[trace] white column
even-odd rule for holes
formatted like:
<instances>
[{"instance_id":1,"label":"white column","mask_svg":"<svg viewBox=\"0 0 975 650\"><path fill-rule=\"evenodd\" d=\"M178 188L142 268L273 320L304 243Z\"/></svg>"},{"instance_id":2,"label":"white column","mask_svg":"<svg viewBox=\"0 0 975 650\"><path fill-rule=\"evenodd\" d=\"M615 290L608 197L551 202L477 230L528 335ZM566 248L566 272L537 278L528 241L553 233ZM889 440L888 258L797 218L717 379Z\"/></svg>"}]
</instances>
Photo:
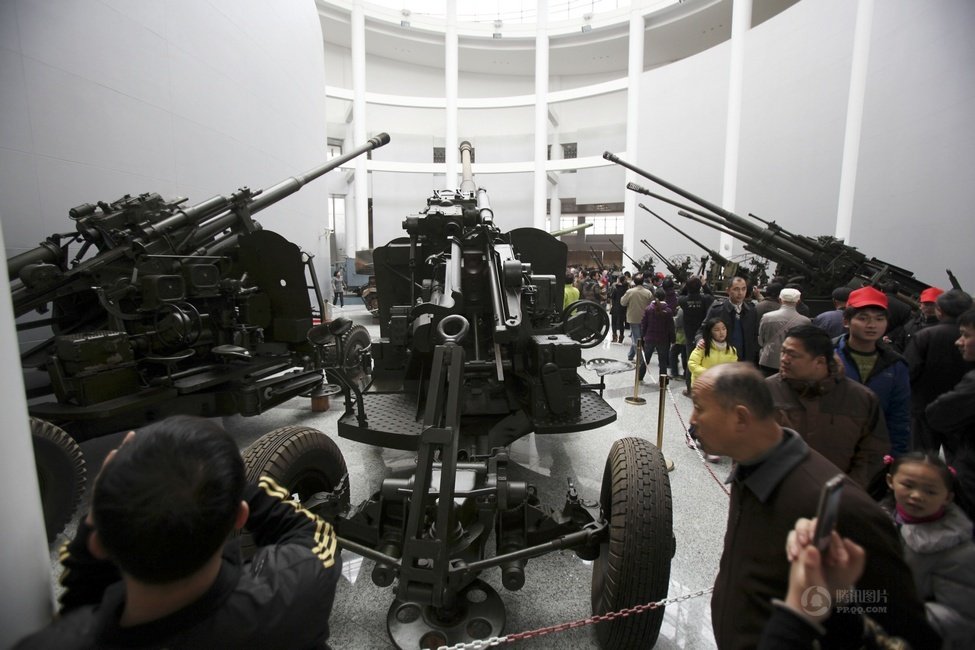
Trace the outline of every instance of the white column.
<instances>
[{"instance_id":1,"label":"white column","mask_svg":"<svg viewBox=\"0 0 975 650\"><path fill-rule=\"evenodd\" d=\"M734 212L736 202L740 140L745 39L752 21L752 0L734 0L732 21L728 103L722 205L727 210ZM734 238L729 235L721 233L719 248L721 255L727 258L731 257Z\"/></svg>"},{"instance_id":2,"label":"white column","mask_svg":"<svg viewBox=\"0 0 975 650\"><path fill-rule=\"evenodd\" d=\"M546 156L548 140L547 136L548 126L548 108L549 40L547 32L548 12L548 2L544 0L537 0L535 92L536 99L535 107L534 185L533 222L534 227L544 229L547 189Z\"/></svg>"},{"instance_id":3,"label":"white column","mask_svg":"<svg viewBox=\"0 0 975 650\"><path fill-rule=\"evenodd\" d=\"M24 385L20 370L20 360L8 282L3 284L0 297L0 382L6 387L0 399L5 414L4 421L3 452L0 456L0 516L5 523L0 528L0 547L3 551L0 567L0 584L4 584L7 594L0 609L0 647L9 648L23 636L41 628L51 621L54 609L51 585L51 569L31 437L29 431ZM95 475L97 468L89 468L89 480ZM0 250L6 248L0 231Z\"/></svg>"},{"instance_id":4,"label":"white column","mask_svg":"<svg viewBox=\"0 0 975 650\"><path fill-rule=\"evenodd\" d=\"M874 0L859 0L853 46L852 63L847 112L835 233L835 237L850 244L855 194L855 188L863 114L863 109L870 48L870 41L874 8Z\"/></svg>"},{"instance_id":5,"label":"white column","mask_svg":"<svg viewBox=\"0 0 975 650\"><path fill-rule=\"evenodd\" d=\"M645 31L645 22L640 7L640 3L636 3L630 16L629 29L627 103L626 124L626 160L636 166L640 166L638 156L639 133L638 126L641 118L640 111L640 83L643 71ZM635 193L624 189L624 224L623 247L632 257L639 258L635 253L636 237L636 220L637 198ZM626 182L642 183L643 179L627 169L626 174Z\"/></svg>"},{"instance_id":6,"label":"white column","mask_svg":"<svg viewBox=\"0 0 975 650\"><path fill-rule=\"evenodd\" d=\"M446 26L445 37L445 93L446 105L445 128L445 158L446 168L445 189L451 189L460 187L457 179L459 154L458 113L458 61L457 0L447 0Z\"/></svg>"},{"instance_id":7,"label":"white column","mask_svg":"<svg viewBox=\"0 0 975 650\"><path fill-rule=\"evenodd\" d=\"M356 0L351 13L351 47L353 90L353 149L366 144L366 117L365 24L364 11L360 0ZM367 156L363 154L355 159L354 194L355 209L354 213L355 227L347 233L347 255L354 258L356 250L369 248L368 231L368 178L366 168Z\"/></svg>"},{"instance_id":8,"label":"white column","mask_svg":"<svg viewBox=\"0 0 975 650\"><path fill-rule=\"evenodd\" d=\"M552 172L547 175L550 180L551 186L549 200L549 209L550 231L552 231L560 229L561 205L559 190L559 185L561 172ZM551 160L560 160L563 158L560 140L559 121L554 112L549 110L549 118L552 125L551 150Z\"/></svg>"}]
</instances>

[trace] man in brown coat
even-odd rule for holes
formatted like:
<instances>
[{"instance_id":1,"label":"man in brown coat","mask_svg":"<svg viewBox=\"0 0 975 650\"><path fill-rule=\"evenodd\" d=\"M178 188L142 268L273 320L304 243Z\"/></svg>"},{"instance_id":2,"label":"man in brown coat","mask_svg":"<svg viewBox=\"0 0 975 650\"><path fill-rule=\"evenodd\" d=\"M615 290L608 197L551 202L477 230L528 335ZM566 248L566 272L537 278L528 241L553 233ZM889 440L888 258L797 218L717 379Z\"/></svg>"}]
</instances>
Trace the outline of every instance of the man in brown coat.
<instances>
[{"instance_id":1,"label":"man in brown coat","mask_svg":"<svg viewBox=\"0 0 975 650\"><path fill-rule=\"evenodd\" d=\"M730 456L736 463L729 479L732 487L727 531L711 603L714 634L719 649L754 648L772 611L772 600L786 592L790 567L783 548L796 519L815 516L821 487L840 470L811 448L795 432L778 425L769 386L758 371L746 364L724 364L708 369L694 384L692 421L706 453ZM869 560L865 572L845 608L871 607L871 617L892 634L905 638L915 648L940 648L940 641L925 620L925 608L916 596L912 573L902 560L899 539L890 517L864 492L848 480L842 493L836 531L865 548ZM837 610L827 623L826 648L832 636L851 625L862 624Z\"/></svg>"},{"instance_id":2,"label":"man in brown coat","mask_svg":"<svg viewBox=\"0 0 975 650\"><path fill-rule=\"evenodd\" d=\"M865 489L883 468L883 456L890 451L889 437L877 397L870 389L844 376L834 358L833 342L823 330L810 324L789 329L781 346L780 372L766 379L774 400L778 423L798 432L809 446L820 453Z\"/></svg>"}]
</instances>

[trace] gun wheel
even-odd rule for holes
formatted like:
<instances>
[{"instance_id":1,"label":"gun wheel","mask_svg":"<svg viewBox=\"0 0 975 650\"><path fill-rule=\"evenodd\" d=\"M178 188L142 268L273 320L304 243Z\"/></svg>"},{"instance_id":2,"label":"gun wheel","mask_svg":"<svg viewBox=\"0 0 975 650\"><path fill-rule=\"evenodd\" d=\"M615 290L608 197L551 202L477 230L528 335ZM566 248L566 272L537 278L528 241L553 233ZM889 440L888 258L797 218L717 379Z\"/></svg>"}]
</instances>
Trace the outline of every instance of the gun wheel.
<instances>
[{"instance_id":1,"label":"gun wheel","mask_svg":"<svg viewBox=\"0 0 975 650\"><path fill-rule=\"evenodd\" d=\"M368 356L365 356L371 345L371 339L367 329L361 325L354 325L350 330L341 336L341 343L343 351L342 359L338 359L338 348L334 344L324 346L324 364L326 368L339 366L354 379L360 379L369 373L371 369Z\"/></svg>"},{"instance_id":2,"label":"gun wheel","mask_svg":"<svg viewBox=\"0 0 975 650\"><path fill-rule=\"evenodd\" d=\"M74 439L62 429L48 422L31 417L29 422L32 436L36 467L38 477L48 542L52 542L63 529L74 513L82 498L86 483L86 464L80 447Z\"/></svg>"},{"instance_id":3,"label":"gun wheel","mask_svg":"<svg viewBox=\"0 0 975 650\"><path fill-rule=\"evenodd\" d=\"M670 484L665 461L660 451L646 439L629 437L614 441L605 466L600 497L601 514L609 523L609 537L600 545L599 556L593 564L591 599L593 614L602 614L661 600L667 596L671 561L675 551L675 540L672 527L672 501ZM595 630L601 647L609 649L652 647L659 633L664 613L662 607L595 625Z\"/></svg>"},{"instance_id":4,"label":"gun wheel","mask_svg":"<svg viewBox=\"0 0 975 650\"><path fill-rule=\"evenodd\" d=\"M340 450L334 441L322 432L312 428L299 426L288 426L269 432L250 445L243 453L247 480L254 483L263 477L270 478L307 506L310 498L321 493L338 493L337 510L347 510L350 502L346 463ZM249 534L245 533L241 542L241 547L246 556L253 552L253 542ZM318 514L329 520L328 514L312 508Z\"/></svg>"},{"instance_id":5,"label":"gun wheel","mask_svg":"<svg viewBox=\"0 0 975 650\"><path fill-rule=\"evenodd\" d=\"M610 327L610 321L609 314L603 306L595 302L587 300L579 300L568 305L563 312L563 332L572 339L578 342L582 348L589 348L597 346L605 339Z\"/></svg>"}]
</instances>

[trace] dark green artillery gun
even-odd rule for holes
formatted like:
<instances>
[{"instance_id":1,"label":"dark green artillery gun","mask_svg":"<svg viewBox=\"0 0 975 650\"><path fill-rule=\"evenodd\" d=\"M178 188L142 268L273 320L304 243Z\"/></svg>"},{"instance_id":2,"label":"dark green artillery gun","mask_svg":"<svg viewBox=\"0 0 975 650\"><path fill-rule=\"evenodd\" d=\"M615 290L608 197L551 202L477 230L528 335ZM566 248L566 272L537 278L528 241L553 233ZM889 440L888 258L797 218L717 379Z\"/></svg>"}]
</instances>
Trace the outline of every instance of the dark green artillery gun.
<instances>
[{"instance_id":1,"label":"dark green artillery gun","mask_svg":"<svg viewBox=\"0 0 975 650\"><path fill-rule=\"evenodd\" d=\"M399 648L428 648L482 640L502 633L506 611L500 594L479 575L497 568L504 589L519 590L529 575L528 559L565 548L593 562L592 609L597 614L658 600L666 596L674 543L666 465L660 452L643 437L616 440L607 459L598 501L582 498L570 480L564 503L555 509L541 504L536 486L513 476L507 445L530 433L555 434L584 431L613 422L617 412L602 398L603 382L588 384L578 374L583 348L598 345L609 331L605 308L583 300L562 308L567 246L549 233L535 228L499 229L485 189L474 185L470 162L471 146L460 145L464 181L459 189L436 191L421 212L404 218L404 236L374 250L381 336L369 345L374 370L366 386L344 373L365 349L346 351L355 338L350 323L335 321L312 337L324 345L334 343L347 363L333 375L344 388L345 410L338 423L339 437L416 454L407 476L387 476L372 497L349 510L349 473L338 447L327 435L303 428L268 434L247 454L251 475L270 474L336 527L341 547L373 561L372 580L377 586L396 586L387 620L390 637ZM663 608L597 625L596 632L605 648L651 647L659 631ZM284 466L271 461L274 457L292 459Z\"/></svg>"},{"instance_id":2,"label":"dark green artillery gun","mask_svg":"<svg viewBox=\"0 0 975 650\"><path fill-rule=\"evenodd\" d=\"M808 302L814 311L833 308L829 298L833 289L842 286L856 288L869 285L886 288L906 305L913 306L918 296L927 286L908 270L877 258L870 257L839 239L828 235L813 237L792 233L775 223L750 215L752 220L746 219L674 185L621 159L610 152L604 152L603 157L640 175L698 205L700 209L685 205L637 186L630 188L681 208L680 214L742 241L746 250L776 263L775 275L782 277L786 282L799 284L803 289L803 301Z\"/></svg>"},{"instance_id":3,"label":"dark green artillery gun","mask_svg":"<svg viewBox=\"0 0 975 650\"><path fill-rule=\"evenodd\" d=\"M84 466L76 441L137 426L172 414L187 413L205 416L255 415L296 396L322 390L328 355L308 341L306 334L325 309L310 256L251 217L350 159L389 141L384 133L358 149L265 190L241 189L229 196L218 195L191 207L183 199L167 200L154 193L123 197L111 203L84 204L69 211L75 231L51 236L36 248L7 260L12 299L21 338L41 341L21 353L49 534L57 534L83 490Z\"/></svg>"}]
</instances>

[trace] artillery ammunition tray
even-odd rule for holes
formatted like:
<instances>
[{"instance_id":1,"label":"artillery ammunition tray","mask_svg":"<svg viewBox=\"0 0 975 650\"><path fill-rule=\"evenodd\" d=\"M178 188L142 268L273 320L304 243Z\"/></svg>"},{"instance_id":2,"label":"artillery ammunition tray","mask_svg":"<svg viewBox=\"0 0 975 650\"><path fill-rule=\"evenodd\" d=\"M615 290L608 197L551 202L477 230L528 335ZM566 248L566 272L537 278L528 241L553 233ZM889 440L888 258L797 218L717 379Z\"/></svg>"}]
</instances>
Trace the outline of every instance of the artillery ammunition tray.
<instances>
[{"instance_id":1,"label":"artillery ammunition tray","mask_svg":"<svg viewBox=\"0 0 975 650\"><path fill-rule=\"evenodd\" d=\"M338 432L341 437L369 444L388 448L406 450L417 450L424 425L416 416L415 397L406 393L396 392L392 393L363 393L362 398L367 422L365 426L359 426L355 413L343 415L338 422ZM576 432L600 427L615 421L617 417L616 411L595 392L583 390L581 394L581 411L579 416L538 418L534 421L536 433L544 434Z\"/></svg>"}]
</instances>

